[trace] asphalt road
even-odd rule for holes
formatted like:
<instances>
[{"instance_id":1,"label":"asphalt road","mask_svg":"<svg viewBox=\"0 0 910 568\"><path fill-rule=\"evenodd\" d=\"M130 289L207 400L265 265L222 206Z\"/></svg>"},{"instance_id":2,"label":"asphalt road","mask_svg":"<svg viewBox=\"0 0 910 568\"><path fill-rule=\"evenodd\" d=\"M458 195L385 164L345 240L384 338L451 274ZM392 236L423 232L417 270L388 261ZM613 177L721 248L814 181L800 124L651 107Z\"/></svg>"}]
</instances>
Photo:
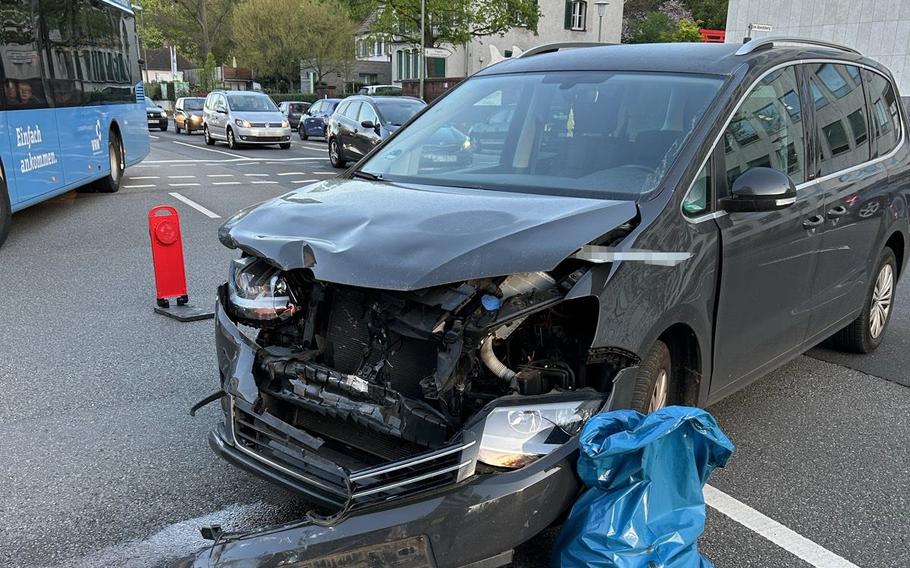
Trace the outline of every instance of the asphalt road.
<instances>
[{"instance_id":1,"label":"asphalt road","mask_svg":"<svg viewBox=\"0 0 910 568\"><path fill-rule=\"evenodd\" d=\"M228 528L251 528L293 520L307 509L296 497L217 460L205 442L206 431L220 418L214 405L189 418L188 406L215 389L217 379L211 322L181 324L153 314L154 294L146 215L156 205L175 205L182 219L191 302L209 306L234 254L215 239L219 224L238 209L332 174L323 143L294 141L292 150L205 148L200 137L154 132L153 151L144 163L128 170L124 189L114 196L73 192L16 214L11 235L0 254L0 456L0 567L89 566L159 567L204 545L197 527L216 522ZM878 353L860 358L818 348L710 409L738 448L730 464L712 478L710 484L860 567L910 566L910 379L910 292L906 278L899 287L889 334ZM793 567L810 565L711 508L701 547L718 567ZM550 532L518 550L517 566L545 566L554 535ZM170 194L177 193L221 218L211 218Z\"/></svg>"}]
</instances>

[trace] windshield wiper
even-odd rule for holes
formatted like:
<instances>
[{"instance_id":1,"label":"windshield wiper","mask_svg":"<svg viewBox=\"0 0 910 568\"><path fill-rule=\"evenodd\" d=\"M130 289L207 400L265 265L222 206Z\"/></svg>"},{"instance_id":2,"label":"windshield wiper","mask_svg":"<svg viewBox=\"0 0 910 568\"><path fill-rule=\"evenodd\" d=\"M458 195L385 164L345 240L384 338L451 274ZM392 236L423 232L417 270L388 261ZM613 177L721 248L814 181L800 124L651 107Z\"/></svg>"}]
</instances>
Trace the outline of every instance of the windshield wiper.
<instances>
[{"instance_id":1,"label":"windshield wiper","mask_svg":"<svg viewBox=\"0 0 910 568\"><path fill-rule=\"evenodd\" d=\"M382 174L374 174L360 170L356 170L352 173L352 177L370 180L371 181L377 181L382 179Z\"/></svg>"}]
</instances>

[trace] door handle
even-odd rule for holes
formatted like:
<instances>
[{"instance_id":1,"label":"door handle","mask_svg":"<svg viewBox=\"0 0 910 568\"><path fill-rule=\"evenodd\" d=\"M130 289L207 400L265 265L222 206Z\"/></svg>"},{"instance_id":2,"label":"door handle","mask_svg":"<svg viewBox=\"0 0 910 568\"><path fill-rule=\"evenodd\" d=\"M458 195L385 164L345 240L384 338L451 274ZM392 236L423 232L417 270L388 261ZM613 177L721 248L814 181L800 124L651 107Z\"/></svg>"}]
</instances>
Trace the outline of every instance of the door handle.
<instances>
[{"instance_id":1,"label":"door handle","mask_svg":"<svg viewBox=\"0 0 910 568\"><path fill-rule=\"evenodd\" d=\"M817 214L804 220L802 223L803 228L809 230L813 229L823 224L825 219L822 215Z\"/></svg>"},{"instance_id":2,"label":"door handle","mask_svg":"<svg viewBox=\"0 0 910 568\"><path fill-rule=\"evenodd\" d=\"M827 217L830 219L838 218L847 214L847 210L845 206L839 205L827 211Z\"/></svg>"}]
</instances>

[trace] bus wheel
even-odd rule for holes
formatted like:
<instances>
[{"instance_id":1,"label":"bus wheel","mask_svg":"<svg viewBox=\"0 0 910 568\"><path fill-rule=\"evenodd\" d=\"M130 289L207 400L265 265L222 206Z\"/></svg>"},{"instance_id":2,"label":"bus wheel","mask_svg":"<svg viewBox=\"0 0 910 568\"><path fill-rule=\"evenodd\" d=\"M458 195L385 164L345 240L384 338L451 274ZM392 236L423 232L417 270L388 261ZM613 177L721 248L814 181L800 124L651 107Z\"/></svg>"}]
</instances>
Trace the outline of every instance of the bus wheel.
<instances>
[{"instance_id":1,"label":"bus wheel","mask_svg":"<svg viewBox=\"0 0 910 568\"><path fill-rule=\"evenodd\" d=\"M109 137L108 150L110 165L110 171L108 175L96 182L96 190L103 193L113 193L119 191L125 167L123 152L123 145L118 134L114 130L110 130Z\"/></svg>"},{"instance_id":2,"label":"bus wheel","mask_svg":"<svg viewBox=\"0 0 910 568\"><path fill-rule=\"evenodd\" d=\"M11 206L5 178L4 178L0 172L0 246L2 246L8 235L11 224Z\"/></svg>"}]
</instances>

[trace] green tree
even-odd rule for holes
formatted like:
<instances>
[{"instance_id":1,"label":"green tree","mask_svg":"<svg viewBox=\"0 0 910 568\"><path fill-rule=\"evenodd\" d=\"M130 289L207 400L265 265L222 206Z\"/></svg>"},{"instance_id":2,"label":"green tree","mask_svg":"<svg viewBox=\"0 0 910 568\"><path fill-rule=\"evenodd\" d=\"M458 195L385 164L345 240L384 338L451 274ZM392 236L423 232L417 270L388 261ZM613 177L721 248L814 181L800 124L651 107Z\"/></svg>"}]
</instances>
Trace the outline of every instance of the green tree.
<instances>
[{"instance_id":1,"label":"green tree","mask_svg":"<svg viewBox=\"0 0 910 568\"><path fill-rule=\"evenodd\" d=\"M457 45L467 42L474 37L502 34L518 25L536 32L540 14L537 0L426 0L426 46L431 47L446 43ZM421 0L386 0L378 10L377 17L372 27L372 31L396 37L412 45L420 45Z\"/></svg>"},{"instance_id":2,"label":"green tree","mask_svg":"<svg viewBox=\"0 0 910 568\"><path fill-rule=\"evenodd\" d=\"M143 0L137 19L140 34L144 48L151 49L169 45L175 46L181 54L201 65L205 62L209 52L214 53L217 60L225 61L232 48L232 29L227 23L235 3L231 0Z\"/></svg>"},{"instance_id":3,"label":"green tree","mask_svg":"<svg viewBox=\"0 0 910 568\"><path fill-rule=\"evenodd\" d=\"M357 26L343 7L319 0L247 0L235 7L233 18L234 38L238 55L244 62L261 74L284 78L291 84L298 85L300 64L314 70L319 83L328 73L344 71L355 56L353 35Z\"/></svg>"},{"instance_id":4,"label":"green tree","mask_svg":"<svg viewBox=\"0 0 910 568\"><path fill-rule=\"evenodd\" d=\"M633 11L627 14L623 23L623 41L630 43L683 42L699 41L701 37L698 30L698 26L687 7L682 0L665 0L659 4L657 10L649 9L655 4L650 0L646 3L640 0L633 7Z\"/></svg>"},{"instance_id":5,"label":"green tree","mask_svg":"<svg viewBox=\"0 0 910 568\"><path fill-rule=\"evenodd\" d=\"M702 28L709 29L725 29L729 0L687 0L687 4L692 13L693 18L699 23Z\"/></svg>"}]
</instances>

